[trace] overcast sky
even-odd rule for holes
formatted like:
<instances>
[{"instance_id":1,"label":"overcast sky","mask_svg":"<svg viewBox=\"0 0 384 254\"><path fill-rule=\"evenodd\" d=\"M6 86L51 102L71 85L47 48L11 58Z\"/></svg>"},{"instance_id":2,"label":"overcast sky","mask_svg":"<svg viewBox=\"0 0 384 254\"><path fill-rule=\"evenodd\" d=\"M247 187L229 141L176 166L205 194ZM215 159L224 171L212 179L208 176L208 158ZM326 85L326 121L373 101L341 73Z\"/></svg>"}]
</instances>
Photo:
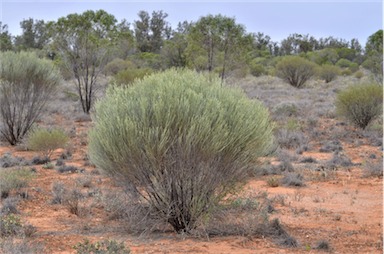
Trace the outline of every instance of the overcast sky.
<instances>
[{"instance_id":1,"label":"overcast sky","mask_svg":"<svg viewBox=\"0 0 384 254\"><path fill-rule=\"evenodd\" d=\"M291 34L295 33L312 35L316 38L331 36L348 40L356 37L364 46L369 36L383 27L383 5L382 0L309 0L305 1L301 0L292 1L286 0L278 0L218 1L188 1L174 0L170 1L148 0L137 1L127 0L114 0L95 1L87 0L59 0L44 1L34 0L0 0L0 19L3 23L8 25L9 32L13 35L21 34L20 21L30 18L51 21L72 13L81 13L87 10L97 10L102 9L114 15L120 22L123 18L131 23L138 18L137 14L141 9L149 12L162 10L169 15L166 20L175 28L178 22L186 21L197 21L200 17L210 14L222 14L229 17L234 17L237 23L245 25L247 32L261 32L271 37L273 41L279 42Z\"/></svg>"}]
</instances>

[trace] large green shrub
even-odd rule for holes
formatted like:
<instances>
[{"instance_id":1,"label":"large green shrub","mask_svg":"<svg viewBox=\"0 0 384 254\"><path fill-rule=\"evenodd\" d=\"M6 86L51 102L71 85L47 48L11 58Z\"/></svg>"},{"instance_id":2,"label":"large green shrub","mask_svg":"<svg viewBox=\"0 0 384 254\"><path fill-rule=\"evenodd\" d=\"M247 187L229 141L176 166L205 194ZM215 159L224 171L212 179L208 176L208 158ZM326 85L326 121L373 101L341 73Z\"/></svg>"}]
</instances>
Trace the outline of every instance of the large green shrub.
<instances>
[{"instance_id":1,"label":"large green shrub","mask_svg":"<svg viewBox=\"0 0 384 254\"><path fill-rule=\"evenodd\" d=\"M316 64L310 61L298 56L286 56L280 61L278 63L276 67L276 72L277 76L288 82L291 85L297 88L303 87L306 82L315 74Z\"/></svg>"},{"instance_id":2,"label":"large green shrub","mask_svg":"<svg viewBox=\"0 0 384 254\"><path fill-rule=\"evenodd\" d=\"M95 125L90 132L89 150L91 161L111 176L123 182L140 196L147 201L151 209L173 226L177 232L188 231L194 228L199 219L210 212L215 205L244 180L257 158L269 152L274 144L272 136L273 127L267 110L260 102L249 100L241 91L228 88L222 88L219 79L199 74L193 71L171 69L159 74L155 74L136 81L131 87L110 87L105 98L97 103L94 118Z\"/></svg>"},{"instance_id":3,"label":"large green shrub","mask_svg":"<svg viewBox=\"0 0 384 254\"><path fill-rule=\"evenodd\" d=\"M376 118L382 114L383 100L383 89L382 85L372 84L360 84L358 85L352 86L343 91L338 94L336 102L336 106L338 114L346 118L351 122L360 128L364 129Z\"/></svg>"},{"instance_id":4,"label":"large green shrub","mask_svg":"<svg viewBox=\"0 0 384 254\"><path fill-rule=\"evenodd\" d=\"M12 145L14 145L20 141L40 115L44 107L60 81L60 76L58 72L50 61L37 58L33 53L19 52L21 53L8 52L0 53L0 121L0 135Z\"/></svg>"}]
</instances>

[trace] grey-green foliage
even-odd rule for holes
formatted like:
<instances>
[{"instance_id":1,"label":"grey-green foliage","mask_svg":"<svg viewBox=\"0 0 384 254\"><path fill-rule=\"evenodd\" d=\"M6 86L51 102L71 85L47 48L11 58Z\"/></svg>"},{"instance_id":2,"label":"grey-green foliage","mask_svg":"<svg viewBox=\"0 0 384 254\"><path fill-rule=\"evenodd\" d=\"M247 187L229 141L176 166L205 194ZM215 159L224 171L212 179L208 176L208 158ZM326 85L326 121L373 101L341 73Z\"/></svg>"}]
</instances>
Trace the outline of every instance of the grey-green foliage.
<instances>
[{"instance_id":1,"label":"grey-green foliage","mask_svg":"<svg viewBox=\"0 0 384 254\"><path fill-rule=\"evenodd\" d=\"M60 82L61 78L59 73L54 67L52 63L47 60L37 58L36 54L24 52L16 53L8 51L0 54L0 135L12 145L14 145L20 141L41 114L44 107Z\"/></svg>"},{"instance_id":2,"label":"grey-green foliage","mask_svg":"<svg viewBox=\"0 0 384 254\"><path fill-rule=\"evenodd\" d=\"M336 102L336 107L338 114L344 117L354 124L358 127L364 129L375 119L382 114L383 110L383 89L382 85L372 84L360 84L351 86L345 90L340 92L337 97Z\"/></svg>"},{"instance_id":3,"label":"grey-green foliage","mask_svg":"<svg viewBox=\"0 0 384 254\"><path fill-rule=\"evenodd\" d=\"M316 64L313 63L301 57L297 56L286 56L278 63L276 67L277 75L279 77L286 81L291 85L297 88L301 88L315 73Z\"/></svg>"},{"instance_id":4,"label":"grey-green foliage","mask_svg":"<svg viewBox=\"0 0 384 254\"><path fill-rule=\"evenodd\" d=\"M251 101L239 90L220 87L220 80L188 70L171 69L162 73L154 74L136 82L129 88L115 87L109 88L106 97L97 103L94 118L94 126L90 133L89 151L92 162L116 179L123 181L145 199L154 210L178 232L192 230L196 225L197 221L211 210L213 206L237 186L247 175L249 169L256 161L258 157L270 152L274 145L272 132L273 128L267 109L258 101Z\"/></svg>"}]
</instances>

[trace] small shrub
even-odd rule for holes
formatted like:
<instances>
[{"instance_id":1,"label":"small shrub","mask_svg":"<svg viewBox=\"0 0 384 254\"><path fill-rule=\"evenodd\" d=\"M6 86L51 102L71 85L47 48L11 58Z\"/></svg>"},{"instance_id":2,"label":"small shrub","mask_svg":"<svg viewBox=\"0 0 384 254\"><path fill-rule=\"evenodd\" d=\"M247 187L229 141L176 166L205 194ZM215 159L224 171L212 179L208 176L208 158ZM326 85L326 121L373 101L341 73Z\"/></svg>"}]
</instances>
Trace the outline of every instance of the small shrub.
<instances>
[{"instance_id":1,"label":"small shrub","mask_svg":"<svg viewBox=\"0 0 384 254\"><path fill-rule=\"evenodd\" d=\"M352 86L343 91L338 94L336 101L336 108L339 115L344 117L354 124L358 127L365 129L370 123L381 115L383 111L383 86L375 84L361 84Z\"/></svg>"},{"instance_id":2,"label":"small shrub","mask_svg":"<svg viewBox=\"0 0 384 254\"><path fill-rule=\"evenodd\" d=\"M277 239L277 243L285 247L293 248L298 246L297 240L290 235L285 229L277 218L271 221L268 226L266 230L268 234Z\"/></svg>"},{"instance_id":3,"label":"small shrub","mask_svg":"<svg viewBox=\"0 0 384 254\"><path fill-rule=\"evenodd\" d=\"M314 248L315 249L327 251L330 251L331 250L330 243L329 245L328 241L324 240L320 240L320 242L319 240Z\"/></svg>"},{"instance_id":4,"label":"small shrub","mask_svg":"<svg viewBox=\"0 0 384 254\"><path fill-rule=\"evenodd\" d=\"M302 88L307 81L315 75L316 64L310 61L298 56L286 56L276 65L277 76L281 78L287 82L294 87L298 88Z\"/></svg>"},{"instance_id":5,"label":"small shrub","mask_svg":"<svg viewBox=\"0 0 384 254\"><path fill-rule=\"evenodd\" d=\"M28 239L21 239L23 240L13 238L9 238L0 241L0 253L24 254L40 253L44 253L44 249L42 245L40 244L36 244L27 240Z\"/></svg>"},{"instance_id":6,"label":"small shrub","mask_svg":"<svg viewBox=\"0 0 384 254\"><path fill-rule=\"evenodd\" d=\"M89 210L82 201L84 198L84 196L79 189L74 189L70 191L69 190L65 197L64 204L68 209L68 211L72 214L74 214L80 217L84 217L90 212Z\"/></svg>"},{"instance_id":7,"label":"small shrub","mask_svg":"<svg viewBox=\"0 0 384 254\"><path fill-rule=\"evenodd\" d=\"M297 106L295 104L291 103L282 103L277 105L273 108L272 115L275 119L279 119L283 118L284 119L287 117L295 117L299 115L299 110Z\"/></svg>"},{"instance_id":8,"label":"small shrub","mask_svg":"<svg viewBox=\"0 0 384 254\"><path fill-rule=\"evenodd\" d=\"M0 185L0 198L7 198L12 190L17 190L27 186L29 181L33 178L33 174L30 170L22 168L21 168L16 169L0 170L0 180L1 178Z\"/></svg>"},{"instance_id":9,"label":"small shrub","mask_svg":"<svg viewBox=\"0 0 384 254\"><path fill-rule=\"evenodd\" d=\"M363 170L363 177L383 177L383 161L381 158L381 160L375 163L370 162L366 162L364 165Z\"/></svg>"},{"instance_id":10,"label":"small shrub","mask_svg":"<svg viewBox=\"0 0 384 254\"><path fill-rule=\"evenodd\" d=\"M149 203L150 207L172 226L176 232L187 232L195 228L200 219L208 215L213 207L248 176L250 170L259 156L269 154L274 147L273 136L273 125L269 117L268 111L260 102L248 99L242 91L222 86L219 78L209 77L190 70L180 70L173 69L152 75L138 81L131 87L111 87L103 100L99 101L94 118L95 125L89 136L89 152L91 161L115 179L131 187L132 191L145 198Z\"/></svg>"},{"instance_id":11,"label":"small shrub","mask_svg":"<svg viewBox=\"0 0 384 254\"><path fill-rule=\"evenodd\" d=\"M14 214L18 214L19 212L17 208L17 206L19 202L19 198L11 197L7 197L3 202L2 209L1 207L0 214L5 215Z\"/></svg>"},{"instance_id":12,"label":"small shrub","mask_svg":"<svg viewBox=\"0 0 384 254\"><path fill-rule=\"evenodd\" d=\"M63 148L68 140L68 137L65 132L59 129L50 129L36 128L29 133L28 138L28 148L34 151L43 151L43 156L48 158L52 155L53 151L59 148Z\"/></svg>"},{"instance_id":13,"label":"small shrub","mask_svg":"<svg viewBox=\"0 0 384 254\"><path fill-rule=\"evenodd\" d=\"M320 149L319 148L319 152L323 153L338 152L342 151L343 149L341 142L338 140L332 140L330 141L326 141L322 143L324 143Z\"/></svg>"},{"instance_id":14,"label":"small shrub","mask_svg":"<svg viewBox=\"0 0 384 254\"><path fill-rule=\"evenodd\" d=\"M364 73L362 71L358 71L354 74L355 78L360 79L364 76Z\"/></svg>"},{"instance_id":15,"label":"small shrub","mask_svg":"<svg viewBox=\"0 0 384 254\"><path fill-rule=\"evenodd\" d=\"M133 83L136 79L141 79L150 74L153 73L153 70L148 68L139 69L135 68L136 69L129 69L118 72L114 77L114 82L119 85L129 85Z\"/></svg>"},{"instance_id":16,"label":"small shrub","mask_svg":"<svg viewBox=\"0 0 384 254\"><path fill-rule=\"evenodd\" d=\"M304 186L304 178L301 174L297 173L288 173L281 179L281 183L285 186L298 186L296 187Z\"/></svg>"},{"instance_id":17,"label":"small shrub","mask_svg":"<svg viewBox=\"0 0 384 254\"><path fill-rule=\"evenodd\" d=\"M259 63L255 62L257 61L252 61L249 66L251 75L255 76L256 77L262 76L263 75L267 73L267 72L263 65Z\"/></svg>"},{"instance_id":18,"label":"small shrub","mask_svg":"<svg viewBox=\"0 0 384 254\"><path fill-rule=\"evenodd\" d=\"M354 165L350 159L345 154L337 152L335 152L333 156L330 160L326 162L326 167L333 169L337 169L339 167L347 167L352 166Z\"/></svg>"},{"instance_id":19,"label":"small shrub","mask_svg":"<svg viewBox=\"0 0 384 254\"><path fill-rule=\"evenodd\" d=\"M7 168L17 166L23 166L28 165L28 163L24 158L15 156L17 157L11 156L13 155L9 153L5 153L4 155L0 157L0 168Z\"/></svg>"},{"instance_id":20,"label":"small shrub","mask_svg":"<svg viewBox=\"0 0 384 254\"><path fill-rule=\"evenodd\" d=\"M22 233L22 224L19 216L13 214L10 214L6 215L0 215L0 236L3 237L13 236L18 235Z\"/></svg>"},{"instance_id":21,"label":"small shrub","mask_svg":"<svg viewBox=\"0 0 384 254\"><path fill-rule=\"evenodd\" d=\"M339 75L340 75L340 70L337 66L329 65L322 65L319 70L319 74L318 74L321 79L322 79L327 83L331 82L333 80Z\"/></svg>"},{"instance_id":22,"label":"small shrub","mask_svg":"<svg viewBox=\"0 0 384 254\"><path fill-rule=\"evenodd\" d=\"M65 165L61 166L56 170L60 173L75 173L80 171L77 167L69 165Z\"/></svg>"},{"instance_id":23,"label":"small shrub","mask_svg":"<svg viewBox=\"0 0 384 254\"><path fill-rule=\"evenodd\" d=\"M298 148L308 143L308 139L304 136L303 132L295 130L289 130L284 128L277 131L276 138L278 143L281 148L294 149Z\"/></svg>"},{"instance_id":24,"label":"small shrub","mask_svg":"<svg viewBox=\"0 0 384 254\"><path fill-rule=\"evenodd\" d=\"M67 190L63 182L54 182L52 186L52 193L53 197L51 202L53 203L51 204L61 204L64 202L66 194L67 194Z\"/></svg>"},{"instance_id":25,"label":"small shrub","mask_svg":"<svg viewBox=\"0 0 384 254\"><path fill-rule=\"evenodd\" d=\"M106 65L103 71L105 75L108 75L113 76L120 72L124 70L135 68L135 65L131 62L129 60L125 60L118 58L116 58L114 59Z\"/></svg>"},{"instance_id":26,"label":"small shrub","mask_svg":"<svg viewBox=\"0 0 384 254\"><path fill-rule=\"evenodd\" d=\"M39 165L46 164L50 162L50 159L48 157L44 157L36 156L32 158L31 163L33 165Z\"/></svg>"},{"instance_id":27,"label":"small shrub","mask_svg":"<svg viewBox=\"0 0 384 254\"><path fill-rule=\"evenodd\" d=\"M44 169L54 169L54 164L50 162L46 163L41 167Z\"/></svg>"},{"instance_id":28,"label":"small shrub","mask_svg":"<svg viewBox=\"0 0 384 254\"><path fill-rule=\"evenodd\" d=\"M76 251L76 253L81 254L127 254L131 253L129 248L126 248L123 242L118 243L117 241L113 240L108 240L100 241L95 243L91 243L88 239L85 239L82 243L78 243L73 247Z\"/></svg>"},{"instance_id":29,"label":"small shrub","mask_svg":"<svg viewBox=\"0 0 384 254\"><path fill-rule=\"evenodd\" d=\"M278 187L279 185L279 179L275 177L269 177L267 180L267 185L270 187Z\"/></svg>"},{"instance_id":30,"label":"small shrub","mask_svg":"<svg viewBox=\"0 0 384 254\"><path fill-rule=\"evenodd\" d=\"M348 68L352 66L353 65L353 61L352 63L351 61L347 59L342 58L340 59L336 62L336 66L343 68Z\"/></svg>"},{"instance_id":31,"label":"small shrub","mask_svg":"<svg viewBox=\"0 0 384 254\"><path fill-rule=\"evenodd\" d=\"M16 53L9 51L0 53L1 62L0 75L0 117L3 125L0 125L0 135L12 145L17 145L27 133L38 118L42 113L45 106L61 80L59 72L54 67L51 61L38 58L35 54L27 52Z\"/></svg>"}]
</instances>

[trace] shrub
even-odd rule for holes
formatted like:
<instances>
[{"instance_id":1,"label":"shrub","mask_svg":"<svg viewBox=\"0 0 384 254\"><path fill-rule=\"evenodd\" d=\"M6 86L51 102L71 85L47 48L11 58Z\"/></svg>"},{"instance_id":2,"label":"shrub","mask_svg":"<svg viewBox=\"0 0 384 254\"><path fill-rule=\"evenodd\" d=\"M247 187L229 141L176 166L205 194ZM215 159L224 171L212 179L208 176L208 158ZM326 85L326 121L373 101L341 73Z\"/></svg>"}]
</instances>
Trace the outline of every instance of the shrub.
<instances>
[{"instance_id":1,"label":"shrub","mask_svg":"<svg viewBox=\"0 0 384 254\"><path fill-rule=\"evenodd\" d=\"M360 79L364 76L364 73L361 71L357 71L356 73L355 71L355 75L354 73L355 78Z\"/></svg>"},{"instance_id":2,"label":"shrub","mask_svg":"<svg viewBox=\"0 0 384 254\"><path fill-rule=\"evenodd\" d=\"M286 81L291 85L297 88L303 87L306 82L315 74L315 69L316 65L308 60L305 59L298 56L286 56L278 63L276 67L277 75L279 77Z\"/></svg>"},{"instance_id":3,"label":"shrub","mask_svg":"<svg viewBox=\"0 0 384 254\"><path fill-rule=\"evenodd\" d=\"M131 69L135 67L133 63L132 62L128 60L124 61L123 59L117 58L107 64L104 69L104 74L107 75L115 75L121 71L128 69Z\"/></svg>"},{"instance_id":4,"label":"shrub","mask_svg":"<svg viewBox=\"0 0 384 254\"><path fill-rule=\"evenodd\" d=\"M258 77L267 73L266 69L264 67L261 63L259 63L256 61L252 61L249 66L251 75L256 76L254 77Z\"/></svg>"},{"instance_id":5,"label":"shrub","mask_svg":"<svg viewBox=\"0 0 384 254\"><path fill-rule=\"evenodd\" d=\"M3 124L0 128L0 135L12 145L18 144L41 114L44 107L55 90L60 81L60 75L49 60L38 59L34 54L23 52L18 53L10 52L0 53L0 117Z\"/></svg>"},{"instance_id":6,"label":"shrub","mask_svg":"<svg viewBox=\"0 0 384 254\"><path fill-rule=\"evenodd\" d=\"M273 147L273 127L267 111L260 102L247 99L245 95L239 90L221 87L219 78L208 77L193 71L172 69L161 73L149 76L139 81L129 88L111 87L108 91L106 97L97 104L94 120L95 124L90 133L89 152L91 161L97 166L116 179L122 181L139 195L148 201L149 205L171 224L177 232L188 231L194 228L199 218L209 213L213 206L238 185L248 174L252 165L258 157L270 152Z\"/></svg>"},{"instance_id":7,"label":"shrub","mask_svg":"<svg viewBox=\"0 0 384 254\"><path fill-rule=\"evenodd\" d=\"M19 215L9 214L7 215L0 215L0 236L3 237L12 236L20 234L22 229L22 225Z\"/></svg>"},{"instance_id":8,"label":"shrub","mask_svg":"<svg viewBox=\"0 0 384 254\"><path fill-rule=\"evenodd\" d=\"M328 83L335 79L339 74L340 76L340 70L337 66L329 65L324 65L320 67L319 72L319 77L324 80L325 80L326 83Z\"/></svg>"},{"instance_id":9,"label":"shrub","mask_svg":"<svg viewBox=\"0 0 384 254\"><path fill-rule=\"evenodd\" d=\"M343 59L339 59L336 63L336 66L338 66L342 68L348 68L352 66L353 64L354 63L350 61L350 60L342 58Z\"/></svg>"},{"instance_id":10,"label":"shrub","mask_svg":"<svg viewBox=\"0 0 384 254\"><path fill-rule=\"evenodd\" d=\"M301 174L292 172L293 173L287 173L281 180L282 184L286 186L304 186L304 179L302 175Z\"/></svg>"},{"instance_id":11,"label":"shrub","mask_svg":"<svg viewBox=\"0 0 384 254\"><path fill-rule=\"evenodd\" d=\"M85 239L82 243L79 243L73 247L76 251L76 253L81 254L128 254L130 253L130 249L125 247L124 243L122 242L118 243L117 241L113 240L107 240L101 241L94 243L90 243L89 239Z\"/></svg>"},{"instance_id":12,"label":"shrub","mask_svg":"<svg viewBox=\"0 0 384 254\"><path fill-rule=\"evenodd\" d=\"M136 69L128 69L121 71L114 76L114 82L119 85L129 85L137 79L141 79L145 76L150 74L153 72L152 70L148 68L138 69L134 68Z\"/></svg>"},{"instance_id":13,"label":"shrub","mask_svg":"<svg viewBox=\"0 0 384 254\"><path fill-rule=\"evenodd\" d=\"M4 155L0 157L0 168L7 168L17 166L23 166L28 165L28 161L27 161L22 157L14 156L13 157L11 153L5 153Z\"/></svg>"},{"instance_id":14,"label":"shrub","mask_svg":"<svg viewBox=\"0 0 384 254\"><path fill-rule=\"evenodd\" d=\"M32 130L28 136L28 148L34 151L43 151L43 156L49 159L53 152L55 150L59 148L63 148L68 140L68 137L65 132L59 129L50 129L37 128Z\"/></svg>"},{"instance_id":15,"label":"shrub","mask_svg":"<svg viewBox=\"0 0 384 254\"><path fill-rule=\"evenodd\" d=\"M0 173L0 199L8 197L10 192L14 190L20 189L27 186L29 181L32 179L33 175L32 171L27 169L21 169L13 169L1 170Z\"/></svg>"},{"instance_id":16,"label":"shrub","mask_svg":"<svg viewBox=\"0 0 384 254\"><path fill-rule=\"evenodd\" d=\"M357 126L364 129L375 119L382 114L383 96L383 89L382 85L370 84L361 84L352 86L343 91L338 94L336 101L336 108L339 115L344 117Z\"/></svg>"}]
</instances>

